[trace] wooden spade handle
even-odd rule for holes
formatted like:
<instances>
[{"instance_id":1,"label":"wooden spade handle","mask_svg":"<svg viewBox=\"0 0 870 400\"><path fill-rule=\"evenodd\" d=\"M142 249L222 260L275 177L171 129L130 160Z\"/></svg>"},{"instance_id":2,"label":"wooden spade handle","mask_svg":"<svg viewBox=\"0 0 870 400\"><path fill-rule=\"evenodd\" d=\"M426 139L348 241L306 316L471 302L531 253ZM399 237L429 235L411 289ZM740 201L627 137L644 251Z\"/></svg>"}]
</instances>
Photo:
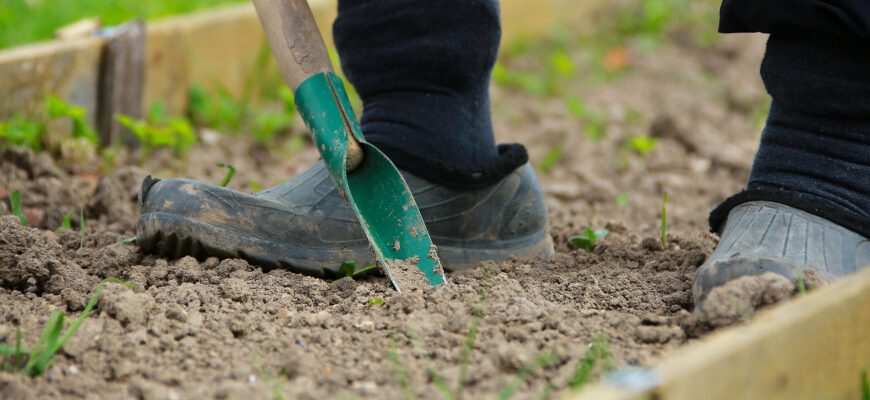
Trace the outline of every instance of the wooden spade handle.
<instances>
[{"instance_id":1,"label":"wooden spade handle","mask_svg":"<svg viewBox=\"0 0 870 400\"><path fill-rule=\"evenodd\" d=\"M315 73L332 71L332 65L313 15L306 0L252 0L265 31L271 47L287 83L293 91L306 79Z\"/></svg>"},{"instance_id":2,"label":"wooden spade handle","mask_svg":"<svg viewBox=\"0 0 870 400\"><path fill-rule=\"evenodd\" d=\"M306 0L252 0L265 31L274 55L287 83L294 92L301 83L314 74L334 71L326 47L311 10ZM348 129L348 152L346 160L347 171L353 171L363 160L363 149Z\"/></svg>"}]
</instances>

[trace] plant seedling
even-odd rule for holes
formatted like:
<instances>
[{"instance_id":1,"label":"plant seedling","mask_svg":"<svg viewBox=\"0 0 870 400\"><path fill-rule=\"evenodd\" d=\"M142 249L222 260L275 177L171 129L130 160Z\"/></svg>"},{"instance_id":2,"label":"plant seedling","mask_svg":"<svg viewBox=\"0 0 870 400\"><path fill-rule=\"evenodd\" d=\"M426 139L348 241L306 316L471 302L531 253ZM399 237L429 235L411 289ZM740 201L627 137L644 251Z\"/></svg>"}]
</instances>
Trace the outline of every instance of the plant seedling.
<instances>
[{"instance_id":1,"label":"plant seedling","mask_svg":"<svg viewBox=\"0 0 870 400\"><path fill-rule=\"evenodd\" d=\"M69 212L64 215L61 225L56 229L55 233L59 234L60 233L64 231L72 230L71 221L71 217L72 219L73 212Z\"/></svg>"},{"instance_id":2,"label":"plant seedling","mask_svg":"<svg viewBox=\"0 0 870 400\"><path fill-rule=\"evenodd\" d=\"M798 294L802 296L807 294L806 286L805 277L803 271L799 271L796 278L796 284L798 292Z\"/></svg>"},{"instance_id":3,"label":"plant seedling","mask_svg":"<svg viewBox=\"0 0 870 400\"><path fill-rule=\"evenodd\" d=\"M559 143L551 148L541 162L539 166L540 171L545 173L550 172L563 156L564 154L564 143Z\"/></svg>"},{"instance_id":4,"label":"plant seedling","mask_svg":"<svg viewBox=\"0 0 870 400\"><path fill-rule=\"evenodd\" d=\"M633 152L643 157L645 157L652 153L658 146L658 139L653 138L645 135L637 135L630 138L627 143L627 147Z\"/></svg>"},{"instance_id":5,"label":"plant seedling","mask_svg":"<svg viewBox=\"0 0 870 400\"><path fill-rule=\"evenodd\" d=\"M384 303L384 299L382 298L370 298L369 297L368 302L370 305L380 305Z\"/></svg>"},{"instance_id":6,"label":"plant seedling","mask_svg":"<svg viewBox=\"0 0 870 400\"><path fill-rule=\"evenodd\" d=\"M85 226L85 220L83 212L83 208L80 208L80 221L79 228L80 244L80 248L84 248L85 236L84 230Z\"/></svg>"},{"instance_id":7,"label":"plant seedling","mask_svg":"<svg viewBox=\"0 0 870 400\"><path fill-rule=\"evenodd\" d=\"M663 197L661 216L661 235L660 242L661 240L662 249L667 249L667 204L669 200L669 194L666 190Z\"/></svg>"},{"instance_id":8,"label":"plant seedling","mask_svg":"<svg viewBox=\"0 0 870 400\"><path fill-rule=\"evenodd\" d=\"M354 277L376 269L378 268L377 264L373 263L366 266L358 270L356 268L356 260L346 260L340 265L339 270L341 277L331 282L334 283L341 279L347 277Z\"/></svg>"},{"instance_id":9,"label":"plant seedling","mask_svg":"<svg viewBox=\"0 0 870 400\"><path fill-rule=\"evenodd\" d=\"M28 226L28 222L26 217L22 210L20 198L20 192L21 191L17 190L10 194L10 205L12 214L18 217L20 222L22 226Z\"/></svg>"},{"instance_id":10,"label":"plant seedling","mask_svg":"<svg viewBox=\"0 0 870 400\"><path fill-rule=\"evenodd\" d=\"M618 207L622 208L626 207L630 204L631 200L630 196L628 193L622 192L617 196L616 201Z\"/></svg>"},{"instance_id":11,"label":"plant seedling","mask_svg":"<svg viewBox=\"0 0 870 400\"><path fill-rule=\"evenodd\" d=\"M614 369L613 358L607 338L603 336L597 336L579 362L567 386L573 390L577 390L583 387L589 382L593 372L597 366L600 366L602 373L608 373Z\"/></svg>"},{"instance_id":12,"label":"plant seedling","mask_svg":"<svg viewBox=\"0 0 870 400\"><path fill-rule=\"evenodd\" d=\"M13 114L11 118L5 122L0 122L0 141L9 143L13 145L27 147L39 153L43 148L43 142L42 138L44 131L44 126L41 122L35 121Z\"/></svg>"},{"instance_id":13,"label":"plant seedling","mask_svg":"<svg viewBox=\"0 0 870 400\"><path fill-rule=\"evenodd\" d=\"M551 352L540 355L526 365L521 368L507 385L503 387L496 397L500 400L506 400L510 399L522 384L526 382L531 374L540 369L545 368L556 363L560 358L556 352Z\"/></svg>"},{"instance_id":14,"label":"plant seedling","mask_svg":"<svg viewBox=\"0 0 870 400\"><path fill-rule=\"evenodd\" d=\"M20 331L16 334L16 346L0 345L0 355L4 360L2 364L6 369L22 372L28 376L33 377L41 375L53 361L54 356L75 333L95 306L105 285L110 282L121 283L130 288L130 284L117 278L108 278L97 286L85 308L77 319L70 324L66 332L61 335L67 317L60 311L54 311L48 319L41 335L35 346L29 351L21 347L21 336Z\"/></svg>"},{"instance_id":15,"label":"plant seedling","mask_svg":"<svg viewBox=\"0 0 870 400\"><path fill-rule=\"evenodd\" d=\"M234 166L228 163L219 163L215 166L222 168L227 168L227 172L220 185L222 187L226 187L236 173L236 170Z\"/></svg>"},{"instance_id":16,"label":"plant seedling","mask_svg":"<svg viewBox=\"0 0 870 400\"><path fill-rule=\"evenodd\" d=\"M148 120L138 120L122 114L117 115L118 122L131 131L140 140L142 147L141 161L144 162L155 148L171 148L175 154L181 156L186 155L192 145L198 141L192 125L185 119L179 118L165 119L159 106L154 106L151 111Z\"/></svg>"},{"instance_id":17,"label":"plant seedling","mask_svg":"<svg viewBox=\"0 0 870 400\"><path fill-rule=\"evenodd\" d=\"M120 240L119 243L122 244L131 244L136 243L138 239L136 235L132 237Z\"/></svg>"},{"instance_id":18,"label":"plant seedling","mask_svg":"<svg viewBox=\"0 0 870 400\"><path fill-rule=\"evenodd\" d=\"M870 378L868 378L868 372L866 369L862 371L861 386L862 384L861 391L861 400L870 400Z\"/></svg>"},{"instance_id":19,"label":"plant seedling","mask_svg":"<svg viewBox=\"0 0 870 400\"><path fill-rule=\"evenodd\" d=\"M609 231L605 229L594 230L588 226L584 228L583 234L570 237L569 242L573 247L582 249L590 253L594 251L598 241L608 237Z\"/></svg>"},{"instance_id":20,"label":"plant seedling","mask_svg":"<svg viewBox=\"0 0 870 400\"><path fill-rule=\"evenodd\" d=\"M98 146L100 141L97 132L89 126L86 120L86 110L82 107L74 106L55 96L49 96L46 100L46 111L49 117L54 118L71 118L73 126L73 138L84 138L95 146Z\"/></svg>"}]
</instances>

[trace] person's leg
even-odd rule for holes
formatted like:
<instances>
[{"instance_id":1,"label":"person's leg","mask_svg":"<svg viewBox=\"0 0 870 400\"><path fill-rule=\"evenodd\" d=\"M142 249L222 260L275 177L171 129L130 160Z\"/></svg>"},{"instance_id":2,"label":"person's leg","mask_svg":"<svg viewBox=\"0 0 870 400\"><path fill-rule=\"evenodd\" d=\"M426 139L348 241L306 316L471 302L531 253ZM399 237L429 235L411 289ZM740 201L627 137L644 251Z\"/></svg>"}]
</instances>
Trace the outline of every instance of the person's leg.
<instances>
[{"instance_id":1,"label":"person's leg","mask_svg":"<svg viewBox=\"0 0 870 400\"><path fill-rule=\"evenodd\" d=\"M446 269L468 268L485 260L552 255L554 246L547 230L547 210L544 197L522 145L496 146L491 127L488 91L490 72L496 56L500 32L496 0L340 0L334 34L345 72L363 99L362 127L365 138L385 151L403 172ZM287 183L251 195L191 180L176 179L160 180L145 179L140 195L141 215L136 231L141 249L177 258L183 255L237 257L268 267L281 267L316 275L336 275L341 262L352 258L359 266L372 262L372 253L352 210L336 189L321 161Z\"/></svg>"},{"instance_id":2,"label":"person's leg","mask_svg":"<svg viewBox=\"0 0 870 400\"><path fill-rule=\"evenodd\" d=\"M839 1L799 0L788 2L768 0L726 0L722 6L720 32L760 31L771 33L762 66L762 78L772 99L771 109L746 190L723 202L710 215L711 228L722 233L722 238L713 255L697 272L695 280L696 305L714 287L739 276L775 272L794 280L799 272L812 268L828 280L842 277L870 264L870 194L870 45L870 3L862 0Z\"/></svg>"},{"instance_id":3,"label":"person's leg","mask_svg":"<svg viewBox=\"0 0 870 400\"><path fill-rule=\"evenodd\" d=\"M345 74L358 92L364 104L361 126L366 139L379 147L401 168L437 183L457 187L483 187L495 183L528 161L525 149L519 144L496 146L491 123L489 95L489 78L497 56L501 32L498 0L339 0L339 15L333 27L335 42Z\"/></svg>"}]
</instances>

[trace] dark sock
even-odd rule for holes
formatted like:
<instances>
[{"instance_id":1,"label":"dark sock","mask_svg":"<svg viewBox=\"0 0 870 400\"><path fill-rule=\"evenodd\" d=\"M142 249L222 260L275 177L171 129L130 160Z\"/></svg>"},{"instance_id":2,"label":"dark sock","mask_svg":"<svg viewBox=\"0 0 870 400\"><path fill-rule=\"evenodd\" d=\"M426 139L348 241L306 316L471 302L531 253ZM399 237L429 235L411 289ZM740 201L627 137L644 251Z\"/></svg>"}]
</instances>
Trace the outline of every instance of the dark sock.
<instances>
[{"instance_id":1,"label":"dark sock","mask_svg":"<svg viewBox=\"0 0 870 400\"><path fill-rule=\"evenodd\" d=\"M501 32L497 0L339 0L339 16L333 26L335 41L345 74L359 93L364 105L361 126L366 139L379 147L401 168L439 184L461 187L483 187L498 181L528 161L525 148L517 144L496 146L492 130L489 97L489 77L496 58Z\"/></svg>"},{"instance_id":2,"label":"dark sock","mask_svg":"<svg viewBox=\"0 0 870 400\"><path fill-rule=\"evenodd\" d=\"M762 66L762 77L773 102L746 190L727 200L710 214L710 225L715 230L720 230L733 206L752 200L768 200L788 205L822 217L870 238L870 46L857 40L818 36L772 34L770 38Z\"/></svg>"}]
</instances>

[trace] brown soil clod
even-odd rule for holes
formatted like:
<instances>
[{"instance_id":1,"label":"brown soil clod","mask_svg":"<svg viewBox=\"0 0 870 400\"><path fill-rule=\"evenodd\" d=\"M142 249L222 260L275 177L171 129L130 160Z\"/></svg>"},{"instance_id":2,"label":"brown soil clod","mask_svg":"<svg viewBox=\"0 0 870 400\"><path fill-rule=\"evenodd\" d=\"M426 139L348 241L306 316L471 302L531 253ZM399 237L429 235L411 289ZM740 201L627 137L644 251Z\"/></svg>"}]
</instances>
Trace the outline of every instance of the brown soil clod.
<instances>
[{"instance_id":1,"label":"brown soil clod","mask_svg":"<svg viewBox=\"0 0 870 400\"><path fill-rule=\"evenodd\" d=\"M713 327L721 327L731 325L748 320L761 308L783 301L792 297L796 292L795 284L783 276L772 272L768 272L760 275L740 277L712 290L707 296L700 309L701 316Z\"/></svg>"}]
</instances>

